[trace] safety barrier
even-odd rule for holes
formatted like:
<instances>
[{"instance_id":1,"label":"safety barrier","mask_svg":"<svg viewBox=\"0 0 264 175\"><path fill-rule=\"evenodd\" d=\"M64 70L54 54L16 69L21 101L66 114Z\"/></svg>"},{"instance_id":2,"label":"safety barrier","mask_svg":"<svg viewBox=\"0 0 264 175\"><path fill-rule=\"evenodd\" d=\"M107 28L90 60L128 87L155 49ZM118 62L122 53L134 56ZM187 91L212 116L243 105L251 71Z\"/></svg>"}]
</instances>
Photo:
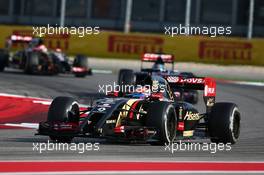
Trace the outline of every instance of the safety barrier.
<instances>
[{"instance_id":1,"label":"safety barrier","mask_svg":"<svg viewBox=\"0 0 264 175\"><path fill-rule=\"evenodd\" d=\"M118 32L100 31L100 34L92 34L81 37L77 35L70 35L66 34L62 35L45 35L44 38L45 44L51 49L60 48L68 54L83 54L95 57L118 58L126 59L124 58L138 59L143 52L163 52L173 54L176 61L187 62L195 62L219 64L232 65L232 64L253 65L264 66L264 39L254 39L250 40L238 38L224 37L219 37L213 38L202 36L180 36L172 37L163 35L139 33L125 34ZM6 38L13 34L20 35L33 35L33 28L28 26L0 26L0 48L3 48ZM22 44L13 45L12 49L20 49L25 46Z\"/></svg>"}]
</instances>

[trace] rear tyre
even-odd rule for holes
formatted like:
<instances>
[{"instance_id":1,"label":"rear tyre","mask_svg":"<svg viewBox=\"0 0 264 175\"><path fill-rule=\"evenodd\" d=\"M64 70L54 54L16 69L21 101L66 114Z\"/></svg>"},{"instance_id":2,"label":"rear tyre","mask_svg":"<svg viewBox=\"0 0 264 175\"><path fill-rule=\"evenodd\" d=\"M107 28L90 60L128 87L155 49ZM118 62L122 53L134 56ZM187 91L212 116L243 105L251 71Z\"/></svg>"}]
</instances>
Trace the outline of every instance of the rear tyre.
<instances>
[{"instance_id":1,"label":"rear tyre","mask_svg":"<svg viewBox=\"0 0 264 175\"><path fill-rule=\"evenodd\" d=\"M25 61L26 61L25 64L24 72L28 74L36 74L38 73L39 57L39 53L35 52L31 52L27 54Z\"/></svg>"},{"instance_id":2,"label":"rear tyre","mask_svg":"<svg viewBox=\"0 0 264 175\"><path fill-rule=\"evenodd\" d=\"M151 127L155 128L157 132L155 136L153 138L158 141L155 142L150 142L150 144L155 145L163 145L168 143L172 143L175 139L176 135L176 127L177 119L175 109L173 105L171 103L162 101L157 101L159 102L154 102L150 103L148 109L147 113L148 113L146 124L147 127Z\"/></svg>"},{"instance_id":3,"label":"rear tyre","mask_svg":"<svg viewBox=\"0 0 264 175\"><path fill-rule=\"evenodd\" d=\"M119 72L118 80L118 84L121 85L133 85L135 80L134 80L135 78L133 70L127 69L121 69Z\"/></svg>"},{"instance_id":4,"label":"rear tyre","mask_svg":"<svg viewBox=\"0 0 264 175\"><path fill-rule=\"evenodd\" d=\"M210 138L211 136L211 141L217 143L228 143L235 144L237 141L239 137L240 131L240 113L236 104L232 103L216 103L212 108L212 110L209 115L209 123L208 127Z\"/></svg>"},{"instance_id":5,"label":"rear tyre","mask_svg":"<svg viewBox=\"0 0 264 175\"><path fill-rule=\"evenodd\" d=\"M1 49L0 52L0 72L4 71L5 68L8 64L9 59L9 55L7 51L3 49Z\"/></svg>"},{"instance_id":6,"label":"rear tyre","mask_svg":"<svg viewBox=\"0 0 264 175\"><path fill-rule=\"evenodd\" d=\"M84 69L84 71L82 72L74 72L75 77L85 77L88 73L87 69L88 70L89 69L88 64L88 60L86 56L82 55L77 55L75 59L74 58L73 67L78 67Z\"/></svg>"},{"instance_id":7,"label":"rear tyre","mask_svg":"<svg viewBox=\"0 0 264 175\"><path fill-rule=\"evenodd\" d=\"M68 97L56 97L52 102L49 108L47 121L50 122L73 122L78 124L80 116L79 107L78 103L74 98ZM60 142L70 142L73 138L74 137L62 136L50 136L50 139L53 140Z\"/></svg>"}]
</instances>

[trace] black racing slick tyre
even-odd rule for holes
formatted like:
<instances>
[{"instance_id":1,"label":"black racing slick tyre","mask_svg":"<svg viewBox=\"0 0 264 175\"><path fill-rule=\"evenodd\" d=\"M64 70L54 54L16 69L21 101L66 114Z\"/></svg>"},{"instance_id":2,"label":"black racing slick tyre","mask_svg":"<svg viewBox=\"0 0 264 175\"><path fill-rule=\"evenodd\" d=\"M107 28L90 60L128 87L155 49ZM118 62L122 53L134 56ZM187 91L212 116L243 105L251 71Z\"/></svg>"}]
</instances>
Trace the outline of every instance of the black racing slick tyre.
<instances>
[{"instance_id":1,"label":"black racing slick tyre","mask_svg":"<svg viewBox=\"0 0 264 175\"><path fill-rule=\"evenodd\" d=\"M86 56L82 55L77 55L75 58L73 63L73 67L78 67L83 68L87 71L80 72L74 72L75 77L84 77L88 74L90 73L87 70L89 69L88 62L88 60Z\"/></svg>"},{"instance_id":2,"label":"black racing slick tyre","mask_svg":"<svg viewBox=\"0 0 264 175\"><path fill-rule=\"evenodd\" d=\"M173 142L176 136L176 127L177 119L175 109L173 105L171 103L162 101L157 101L159 102L154 102L150 103L147 112L148 113L147 117L146 126L149 127L153 127L156 131L156 133L153 139L158 141L150 142L150 144L155 145L162 145Z\"/></svg>"},{"instance_id":3,"label":"black racing slick tyre","mask_svg":"<svg viewBox=\"0 0 264 175\"><path fill-rule=\"evenodd\" d=\"M119 72L118 80L118 84L121 85L132 85L134 84L134 80L135 78L133 70L127 69L121 69Z\"/></svg>"},{"instance_id":4,"label":"black racing slick tyre","mask_svg":"<svg viewBox=\"0 0 264 175\"><path fill-rule=\"evenodd\" d=\"M31 52L27 54L25 61L26 61L25 64L24 72L28 74L37 74L38 72L38 68L37 68L39 64L39 53L37 52Z\"/></svg>"},{"instance_id":5,"label":"black racing slick tyre","mask_svg":"<svg viewBox=\"0 0 264 175\"><path fill-rule=\"evenodd\" d=\"M0 72L4 71L5 68L8 64L9 59L9 55L7 51L3 49L0 49Z\"/></svg>"},{"instance_id":6,"label":"black racing slick tyre","mask_svg":"<svg viewBox=\"0 0 264 175\"><path fill-rule=\"evenodd\" d=\"M80 115L78 102L73 98L69 97L56 97L52 102L49 108L47 122L74 122L78 123L79 121ZM59 142L69 142L73 139L72 137L62 136L50 136L51 140L55 140Z\"/></svg>"},{"instance_id":7,"label":"black racing slick tyre","mask_svg":"<svg viewBox=\"0 0 264 175\"><path fill-rule=\"evenodd\" d=\"M212 142L219 143L228 143L235 144L237 141L239 137L240 131L240 113L236 104L232 103L226 103L222 102L224 103L217 103L213 106L211 111L209 115L209 119L208 128L210 137Z\"/></svg>"}]
</instances>

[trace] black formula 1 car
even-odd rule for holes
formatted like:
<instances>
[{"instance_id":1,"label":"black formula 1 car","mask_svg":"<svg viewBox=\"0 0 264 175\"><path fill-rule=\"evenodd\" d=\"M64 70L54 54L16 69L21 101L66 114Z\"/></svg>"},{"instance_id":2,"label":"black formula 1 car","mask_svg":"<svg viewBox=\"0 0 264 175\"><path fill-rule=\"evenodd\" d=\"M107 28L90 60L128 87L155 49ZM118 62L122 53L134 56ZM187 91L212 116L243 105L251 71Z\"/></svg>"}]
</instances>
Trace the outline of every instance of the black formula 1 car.
<instances>
[{"instance_id":1,"label":"black formula 1 car","mask_svg":"<svg viewBox=\"0 0 264 175\"><path fill-rule=\"evenodd\" d=\"M137 84L139 83L147 77L145 76L152 75L175 75L180 76L186 78L191 77L195 77L195 75L191 72L182 72L175 70L174 69L174 56L169 54L160 54L146 53L142 55L141 60L141 68L140 72L134 72L133 70L129 69L122 69L119 71L118 80L118 84L122 85L126 85ZM198 103L199 95L197 90L195 90L185 89L184 91L180 91L178 88L174 88L173 90L175 94L176 98L180 98L181 95L184 99L184 100L193 104L197 104ZM144 66L143 66L145 62L152 62L154 63L151 68L144 68ZM171 64L171 69L167 69L165 68L165 64Z\"/></svg>"},{"instance_id":2,"label":"black formula 1 car","mask_svg":"<svg viewBox=\"0 0 264 175\"><path fill-rule=\"evenodd\" d=\"M45 135L50 137L50 139L60 142L69 142L75 137L104 138L109 139L127 141L141 141L152 144L160 144L171 143L177 140L187 138L195 138L195 134L203 132L205 137L209 137L212 142L234 144L238 140L240 129L240 113L236 104L227 102L215 103L216 89L216 84L213 78L198 78L196 77L184 79L177 76L165 76L163 77L151 75L146 81L144 86L130 87L128 92L115 91L108 94L108 97L97 100L95 104L82 110L76 100L70 97L58 97L53 100L48 112L47 121L40 123L37 135ZM206 109L206 113L199 113L197 109L190 103L184 101L176 100L174 94L170 89L174 87L188 89L203 90Z\"/></svg>"},{"instance_id":3,"label":"black formula 1 car","mask_svg":"<svg viewBox=\"0 0 264 175\"><path fill-rule=\"evenodd\" d=\"M16 68L24 70L25 73L30 74L41 74L54 75L60 73L73 73L77 77L83 77L87 75L87 74L91 74L91 70L88 65L87 59L85 56L79 55L75 58L73 64L70 64L68 59L64 53L58 48L54 51L48 50L44 44L42 38L34 38L31 36L11 35L7 40L6 44L6 48L0 50L0 71L4 71L5 67L9 67ZM23 45L25 49L15 52L12 57L9 51L12 45Z\"/></svg>"}]
</instances>

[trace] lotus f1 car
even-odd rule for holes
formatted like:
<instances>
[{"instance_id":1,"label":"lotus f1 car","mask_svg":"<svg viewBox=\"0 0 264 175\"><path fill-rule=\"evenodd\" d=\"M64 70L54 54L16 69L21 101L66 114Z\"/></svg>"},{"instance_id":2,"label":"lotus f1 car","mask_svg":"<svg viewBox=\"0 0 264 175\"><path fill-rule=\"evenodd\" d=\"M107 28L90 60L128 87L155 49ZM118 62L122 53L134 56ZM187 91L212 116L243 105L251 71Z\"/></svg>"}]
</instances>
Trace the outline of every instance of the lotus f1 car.
<instances>
[{"instance_id":1,"label":"lotus f1 car","mask_svg":"<svg viewBox=\"0 0 264 175\"><path fill-rule=\"evenodd\" d=\"M175 71L174 68L174 56L169 54L160 54L146 53L142 55L141 60L141 71L139 72L134 72L133 70L127 69L121 69L119 72L118 80L118 84L123 85L127 85L136 84L140 83L140 81L144 80L146 76L151 75L175 75L187 78L190 77L195 77L195 75L191 72L185 72ZM187 89L183 90L185 91L180 91L179 89L175 88L173 89L176 98L180 98L181 95L184 99L184 100L193 104L199 103L198 102L199 96L197 90ZM152 68L144 68L143 64L147 62L151 63L155 63L153 64ZM171 69L167 69L165 68L165 64L171 64Z\"/></svg>"},{"instance_id":2,"label":"lotus f1 car","mask_svg":"<svg viewBox=\"0 0 264 175\"><path fill-rule=\"evenodd\" d=\"M161 144L170 143L180 139L189 138L195 138L197 133L203 132L205 137L209 137L212 142L230 143L235 144L239 136L240 126L240 113L236 104L232 103L215 103L216 89L216 84L213 78L184 78L176 76L165 76L163 77L151 75L145 85L151 88L145 88L137 89L136 92L112 92L106 98L98 99L96 104L81 110L77 101L70 97L56 97L49 108L47 121L39 123L38 135L44 135L49 136L52 140L56 140L60 142L69 142L75 137L83 137L102 138L127 141L142 141L152 144ZM182 101L175 100L174 94L170 89L176 87L187 89L203 90L204 98L206 109L206 113L199 113L192 104Z\"/></svg>"}]
</instances>

